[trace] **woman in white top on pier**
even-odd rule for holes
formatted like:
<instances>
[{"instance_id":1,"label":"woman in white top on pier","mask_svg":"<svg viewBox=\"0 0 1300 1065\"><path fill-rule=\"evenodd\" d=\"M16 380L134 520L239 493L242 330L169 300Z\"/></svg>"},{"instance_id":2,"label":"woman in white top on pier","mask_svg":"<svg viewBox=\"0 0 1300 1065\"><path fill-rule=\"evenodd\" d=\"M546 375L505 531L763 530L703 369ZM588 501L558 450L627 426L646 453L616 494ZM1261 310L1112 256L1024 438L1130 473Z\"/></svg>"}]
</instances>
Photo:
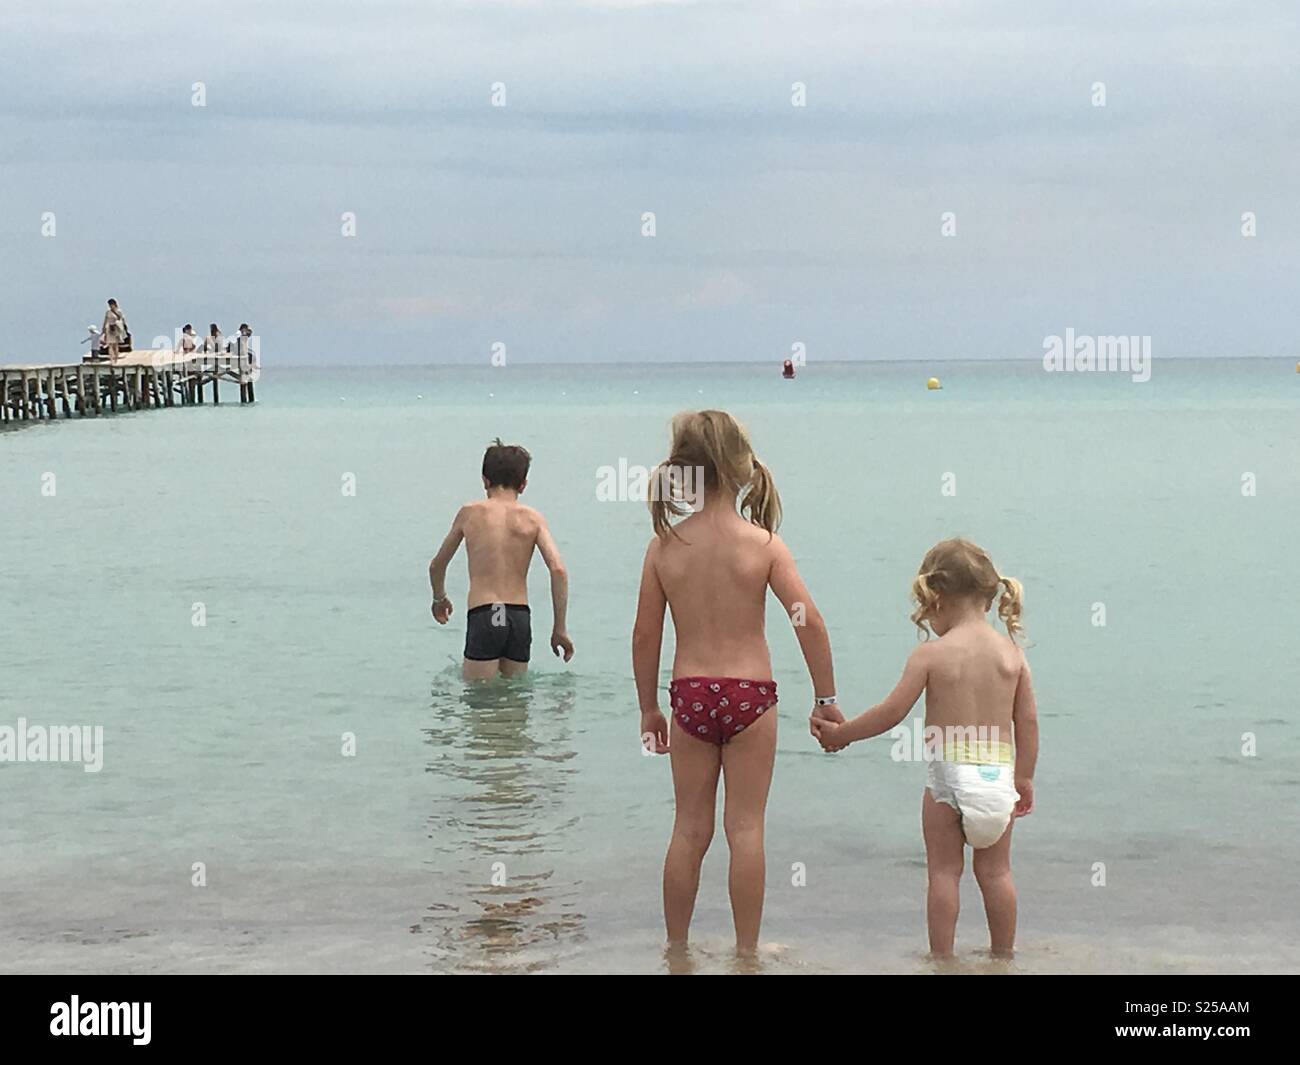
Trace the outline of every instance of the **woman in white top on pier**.
<instances>
[{"instance_id":1,"label":"woman in white top on pier","mask_svg":"<svg viewBox=\"0 0 1300 1065\"><path fill-rule=\"evenodd\" d=\"M110 362L115 363L119 357L119 348L125 341L127 334L127 326L125 318L115 299L108 299L108 307L103 322L102 331Z\"/></svg>"}]
</instances>

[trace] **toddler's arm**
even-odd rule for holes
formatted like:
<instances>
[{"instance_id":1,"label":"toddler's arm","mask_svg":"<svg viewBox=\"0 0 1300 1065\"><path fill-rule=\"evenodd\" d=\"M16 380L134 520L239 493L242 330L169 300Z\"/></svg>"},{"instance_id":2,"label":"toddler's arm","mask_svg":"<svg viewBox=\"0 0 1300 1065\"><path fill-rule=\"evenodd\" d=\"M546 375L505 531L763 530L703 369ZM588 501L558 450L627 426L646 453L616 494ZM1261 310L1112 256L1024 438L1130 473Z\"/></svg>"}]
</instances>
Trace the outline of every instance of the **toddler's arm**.
<instances>
[{"instance_id":1,"label":"toddler's arm","mask_svg":"<svg viewBox=\"0 0 1300 1065\"><path fill-rule=\"evenodd\" d=\"M1033 781L1039 746L1039 733L1035 699L1029 665L1021 652L1022 668L1015 695L1013 710L1013 726L1016 757L1014 776L1020 799L1015 808L1015 816L1023 816L1033 811L1034 804Z\"/></svg>"},{"instance_id":2,"label":"toddler's arm","mask_svg":"<svg viewBox=\"0 0 1300 1065\"><path fill-rule=\"evenodd\" d=\"M654 539L647 549L644 562L632 639L633 670L641 715L641 734L644 744L655 753L666 753L668 749L668 726L658 704L658 680L665 610L667 601L654 564L658 541Z\"/></svg>"},{"instance_id":3,"label":"toddler's arm","mask_svg":"<svg viewBox=\"0 0 1300 1065\"><path fill-rule=\"evenodd\" d=\"M825 724L817 728L817 737L824 747L837 750L850 743L886 732L898 725L908 714L924 690L928 679L929 655L930 649L925 643L914 648L908 659L901 677L895 687L885 699L865 712L841 725Z\"/></svg>"}]
</instances>

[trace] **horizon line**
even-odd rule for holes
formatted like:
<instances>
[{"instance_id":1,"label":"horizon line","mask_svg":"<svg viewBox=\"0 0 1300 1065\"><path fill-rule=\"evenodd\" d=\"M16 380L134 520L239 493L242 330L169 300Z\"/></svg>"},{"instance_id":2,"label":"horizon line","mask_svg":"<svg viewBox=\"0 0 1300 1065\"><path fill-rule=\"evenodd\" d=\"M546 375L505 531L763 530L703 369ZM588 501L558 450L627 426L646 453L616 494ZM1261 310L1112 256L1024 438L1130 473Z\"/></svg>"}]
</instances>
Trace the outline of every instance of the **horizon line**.
<instances>
[{"instance_id":1,"label":"horizon line","mask_svg":"<svg viewBox=\"0 0 1300 1065\"><path fill-rule=\"evenodd\" d=\"M714 360L573 360L567 359L545 360L518 360L508 363L509 367L583 366L588 367L669 367L692 366L750 366L761 367L780 366L785 360L776 358L768 360L732 359ZM955 357L929 357L833 359L818 359L799 368L804 371L816 365L881 365L983 363L1042 363L1040 356L1004 357L975 356ZM495 367L482 361L465 361L445 362L424 361L420 362L277 362L262 365L263 372L276 366L286 369L375 368L385 367L402 368L430 367L507 369L506 365ZM1300 350L1293 354L1269 355L1178 355L1152 356L1153 361L1270 360L1288 361L1300 358Z\"/></svg>"}]
</instances>

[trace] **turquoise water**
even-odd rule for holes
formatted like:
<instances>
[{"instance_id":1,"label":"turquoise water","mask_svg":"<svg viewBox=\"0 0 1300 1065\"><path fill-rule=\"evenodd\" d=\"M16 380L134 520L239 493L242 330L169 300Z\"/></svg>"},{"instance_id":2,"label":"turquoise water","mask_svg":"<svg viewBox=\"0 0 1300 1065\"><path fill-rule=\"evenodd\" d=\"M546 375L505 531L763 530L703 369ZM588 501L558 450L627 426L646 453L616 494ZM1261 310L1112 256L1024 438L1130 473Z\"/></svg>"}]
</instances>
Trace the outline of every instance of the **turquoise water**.
<instances>
[{"instance_id":1,"label":"turquoise water","mask_svg":"<svg viewBox=\"0 0 1300 1065\"><path fill-rule=\"evenodd\" d=\"M915 638L905 593L922 553L941 536L970 535L1023 584L1043 735L1035 814L1017 826L1013 860L1022 902L1017 971L1296 971L1300 966L1292 888L1300 877L1300 746L1296 529L1300 529L1300 376L1283 360L1158 361L1146 385L1119 375L1046 374L1038 363L812 365L788 383L765 365L268 370L252 409L230 405L33 425L0 433L0 723L102 724L105 768L0 762L0 969L22 971L662 971L659 875L672 812L667 761L641 755L628 643L648 519L641 504L596 501L597 468L661 459L669 416L685 406L726 406L745 420L786 501L784 533L831 628L840 694L849 707L866 707L890 689ZM787 623L774 608L769 633L782 699L781 739L768 822L767 969L778 972L924 971L924 861L918 822L924 767L890 760L887 740L824 757L803 728L811 691ZM426 565L458 504L476 495L482 447L497 434L534 452L527 500L546 513L571 573L574 661L565 668L538 643L530 679L468 691L458 678L465 588L463 554L452 566L458 617L444 630L430 620ZM708 859L695 922L699 971L729 970L725 846L720 834ZM967 882L957 940L963 969L991 969L975 885ZM549 616L544 569L530 580L534 610Z\"/></svg>"}]
</instances>

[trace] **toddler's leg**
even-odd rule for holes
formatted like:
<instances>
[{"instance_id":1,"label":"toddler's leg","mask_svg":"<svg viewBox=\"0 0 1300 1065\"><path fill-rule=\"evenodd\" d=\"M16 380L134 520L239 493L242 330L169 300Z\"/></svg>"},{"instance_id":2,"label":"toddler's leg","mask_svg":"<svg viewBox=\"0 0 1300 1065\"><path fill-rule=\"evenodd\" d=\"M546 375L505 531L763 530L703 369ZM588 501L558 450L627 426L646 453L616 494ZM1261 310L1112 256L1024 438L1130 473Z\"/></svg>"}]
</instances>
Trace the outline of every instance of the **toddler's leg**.
<instances>
[{"instance_id":1,"label":"toddler's leg","mask_svg":"<svg viewBox=\"0 0 1300 1065\"><path fill-rule=\"evenodd\" d=\"M723 746L722 763L725 780L724 827L730 852L729 885L738 951L748 953L757 950L765 892L765 864L764 841L765 811L773 770L777 732L777 714L771 711Z\"/></svg>"},{"instance_id":2,"label":"toddler's leg","mask_svg":"<svg viewBox=\"0 0 1300 1065\"><path fill-rule=\"evenodd\" d=\"M927 788L923 795L922 821L927 857L928 882L927 913L930 948L933 956L943 957L952 956L960 901L960 880L963 870L965 840L961 828L960 815L948 804L935 801Z\"/></svg>"},{"instance_id":3,"label":"toddler's leg","mask_svg":"<svg viewBox=\"0 0 1300 1065\"><path fill-rule=\"evenodd\" d=\"M1017 916L1017 898L1010 866L1010 847L1013 820L998 842L989 847L974 852L973 867L984 901L991 942L991 950L996 955L1009 955L1013 953Z\"/></svg>"},{"instance_id":4,"label":"toddler's leg","mask_svg":"<svg viewBox=\"0 0 1300 1065\"><path fill-rule=\"evenodd\" d=\"M698 890L701 865L713 835L716 801L716 790L721 761L720 748L687 735L674 725L670 739L670 754L675 796L675 821L663 871L663 889L665 920L669 944L683 944L687 941L689 926Z\"/></svg>"}]
</instances>

